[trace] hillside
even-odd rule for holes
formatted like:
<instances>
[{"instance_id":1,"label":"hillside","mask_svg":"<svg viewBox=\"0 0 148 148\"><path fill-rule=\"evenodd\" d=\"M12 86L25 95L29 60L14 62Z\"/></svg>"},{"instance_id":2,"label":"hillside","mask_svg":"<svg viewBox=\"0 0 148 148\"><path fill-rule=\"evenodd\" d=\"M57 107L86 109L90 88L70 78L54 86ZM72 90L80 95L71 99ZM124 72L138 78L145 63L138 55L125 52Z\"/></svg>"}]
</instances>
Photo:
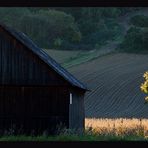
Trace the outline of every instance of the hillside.
<instances>
[{"instance_id":1,"label":"hillside","mask_svg":"<svg viewBox=\"0 0 148 148\"><path fill-rule=\"evenodd\" d=\"M148 106L144 103L144 99L145 95L140 90L140 84L144 81L142 76L144 72L148 70L148 60L147 55L137 54L113 53L115 49L122 40L127 31L131 26L129 23L130 18L138 14L140 14L148 16L148 10L146 9L140 10L129 13L118 18L118 23L122 26L123 30L123 34L121 35L119 39L114 40L107 43L98 50L94 49L86 52L79 50L77 52L73 51L55 51L49 50L45 51L54 58L64 66L81 81L88 85L92 92L87 92L85 97L85 101L86 117L100 117L117 118L124 117L128 118L132 117L139 118L148 118ZM104 55L109 53L109 55Z\"/></svg>"},{"instance_id":2,"label":"hillside","mask_svg":"<svg viewBox=\"0 0 148 148\"><path fill-rule=\"evenodd\" d=\"M120 52L116 50L116 49L124 39L127 32L130 28L131 27L130 20L133 16L139 15L143 15L148 16L148 9L140 9L140 10L129 12L125 15L122 16L117 19L118 25L119 23L122 28L122 33L121 33L119 38L116 39L111 41L107 41L105 45L102 45L99 49L81 50L71 50L73 51L67 50L51 50L47 49L45 50L49 55L55 59L66 68L84 63L88 61L90 61L104 55L106 55L111 53ZM135 50L136 52L136 49Z\"/></svg>"},{"instance_id":3,"label":"hillside","mask_svg":"<svg viewBox=\"0 0 148 148\"><path fill-rule=\"evenodd\" d=\"M107 44L108 42L117 40L123 37L124 30L123 23L125 23L119 20L125 16L138 11L143 11L147 9L142 7L137 8L131 7L132 8L124 7L123 8L117 7L108 7L110 8L102 7L70 7L72 8L64 7L45 7L47 8L39 7L40 8L34 7L15 7L11 8L5 7L1 7L0 10L1 23L3 23L25 33L39 46L43 48L49 49L72 50L92 50L97 49L99 50L102 46Z\"/></svg>"},{"instance_id":4,"label":"hillside","mask_svg":"<svg viewBox=\"0 0 148 148\"><path fill-rule=\"evenodd\" d=\"M113 118L117 118L124 117L128 118L132 117L139 118L148 118L148 105L144 104L144 99L145 95L140 91L140 84L144 81L142 76L144 72L148 70L148 55L126 54L117 54L117 53L101 57L97 59L75 67L70 68L68 70L83 82L92 90L86 94L85 101L86 117L99 117L106 118L104 117Z\"/></svg>"}]
</instances>

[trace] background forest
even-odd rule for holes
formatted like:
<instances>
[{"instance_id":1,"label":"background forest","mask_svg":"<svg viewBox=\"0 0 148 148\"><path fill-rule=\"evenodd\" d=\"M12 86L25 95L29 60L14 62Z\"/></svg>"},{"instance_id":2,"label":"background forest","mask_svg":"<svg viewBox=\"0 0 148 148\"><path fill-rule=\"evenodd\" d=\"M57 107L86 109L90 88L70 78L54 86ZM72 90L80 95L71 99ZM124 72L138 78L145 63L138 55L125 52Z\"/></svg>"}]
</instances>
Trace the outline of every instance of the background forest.
<instances>
[{"instance_id":1,"label":"background forest","mask_svg":"<svg viewBox=\"0 0 148 148\"><path fill-rule=\"evenodd\" d=\"M137 8L127 7L111 7L107 8L101 7L54 7L34 8L30 7L26 8L25 7L15 8L11 8L0 7L0 14L1 22L27 34L37 45L43 48L49 49L72 50L86 50L99 49L103 45L111 41L121 41L121 45L117 48L126 51L131 51L144 50L148 47L147 40L148 28L147 30L148 24L148 17L143 15L138 15L133 17L130 22L131 26L128 30L126 34L124 34L124 28L122 24L124 23L124 16L146 8L142 8L138 7ZM131 43L134 43L130 47Z\"/></svg>"}]
</instances>

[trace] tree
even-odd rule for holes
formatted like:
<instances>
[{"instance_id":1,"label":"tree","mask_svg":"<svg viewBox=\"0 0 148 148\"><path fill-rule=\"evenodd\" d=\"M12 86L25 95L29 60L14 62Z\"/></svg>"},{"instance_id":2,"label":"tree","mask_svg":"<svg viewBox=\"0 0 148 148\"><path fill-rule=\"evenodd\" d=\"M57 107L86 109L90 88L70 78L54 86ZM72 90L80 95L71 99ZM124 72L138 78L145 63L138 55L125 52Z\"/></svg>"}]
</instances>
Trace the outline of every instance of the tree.
<instances>
[{"instance_id":1,"label":"tree","mask_svg":"<svg viewBox=\"0 0 148 148\"><path fill-rule=\"evenodd\" d=\"M137 15L135 16L130 19L130 23L135 26L138 27L148 27L148 17L144 15Z\"/></svg>"},{"instance_id":2,"label":"tree","mask_svg":"<svg viewBox=\"0 0 148 148\"><path fill-rule=\"evenodd\" d=\"M141 91L142 91L147 94L148 94L148 71L146 72L145 72L143 76L145 80L145 82L141 84L140 89L141 87ZM145 101L148 102L148 95L146 98L145 96Z\"/></svg>"},{"instance_id":3,"label":"tree","mask_svg":"<svg viewBox=\"0 0 148 148\"><path fill-rule=\"evenodd\" d=\"M69 14L67 14L64 12L59 11L55 10L39 10L39 11L35 13L30 15L26 15L22 17L20 22L19 29L29 35L38 45L43 47L50 48L58 47L59 46L54 46L57 41L61 40L61 44L63 40L67 40L68 42L72 42L76 43L80 41L81 39L81 32L80 32L76 23L73 17Z\"/></svg>"}]
</instances>

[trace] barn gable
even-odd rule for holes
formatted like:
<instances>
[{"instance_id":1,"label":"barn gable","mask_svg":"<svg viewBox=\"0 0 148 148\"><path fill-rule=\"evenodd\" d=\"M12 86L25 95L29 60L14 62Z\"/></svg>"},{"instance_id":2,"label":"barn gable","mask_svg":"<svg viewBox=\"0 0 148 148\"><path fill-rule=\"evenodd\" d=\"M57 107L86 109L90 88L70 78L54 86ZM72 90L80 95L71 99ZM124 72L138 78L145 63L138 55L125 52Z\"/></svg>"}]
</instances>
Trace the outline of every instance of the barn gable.
<instances>
[{"instance_id":1,"label":"barn gable","mask_svg":"<svg viewBox=\"0 0 148 148\"><path fill-rule=\"evenodd\" d=\"M85 90L87 90L87 87L80 82L67 71L63 68L53 59L46 53L40 48L35 45L24 33L15 31L13 29L1 24L0 26L0 30L1 34L0 35L1 43L4 44L0 53L3 63L1 63L1 76L0 74L1 79L0 81L6 83L6 84L11 82L12 81L10 80L15 81L11 83L17 82L16 79L19 79L18 83L21 84L29 84L30 79L32 80L31 83L34 84L41 84L40 81L42 81L42 84L50 85L51 83L53 81L55 86L55 79L58 79L57 84L58 85L62 84L66 85L70 84L72 86ZM19 72L20 73L16 74L18 73L15 70L10 74L11 69L9 61L10 62L11 62L12 67L16 67ZM9 55L8 57L4 57L5 55ZM20 61L20 63L16 63L16 61ZM12 45L12 39L13 41L13 47ZM3 76L7 74L7 77ZM12 48L12 46L14 50L10 49ZM19 75L18 74L21 74L20 78ZM25 78L22 80L20 79ZM27 56L30 55L30 57ZM7 60L4 59L7 58ZM28 50L25 49L30 49ZM8 53L6 54L3 53ZM11 59L14 58L13 60ZM3 68L3 73L2 71ZM13 79L10 78L12 77Z\"/></svg>"},{"instance_id":2,"label":"barn gable","mask_svg":"<svg viewBox=\"0 0 148 148\"><path fill-rule=\"evenodd\" d=\"M67 85L68 83L63 79L54 71L49 66L45 65L43 61L39 60L39 58L33 53L21 44L7 35L6 33L1 30L0 33L0 42L1 46L0 55L1 62L0 63L0 83L3 85L51 85Z\"/></svg>"}]
</instances>

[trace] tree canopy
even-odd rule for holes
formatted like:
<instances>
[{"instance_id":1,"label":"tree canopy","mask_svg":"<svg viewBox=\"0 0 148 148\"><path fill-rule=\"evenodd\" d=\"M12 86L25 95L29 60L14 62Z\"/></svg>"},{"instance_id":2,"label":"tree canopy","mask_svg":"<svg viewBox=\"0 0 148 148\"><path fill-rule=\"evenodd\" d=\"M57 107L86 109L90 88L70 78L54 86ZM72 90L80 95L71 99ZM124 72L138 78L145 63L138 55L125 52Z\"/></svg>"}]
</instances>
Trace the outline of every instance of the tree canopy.
<instances>
[{"instance_id":1,"label":"tree canopy","mask_svg":"<svg viewBox=\"0 0 148 148\"><path fill-rule=\"evenodd\" d=\"M21 31L25 33L39 46L43 48L47 48L74 50L80 49L83 50L98 48L103 45L107 42L119 38L122 32L122 27L120 23L119 25L118 18L121 16L141 8L111 7L70 7L44 7L46 8L38 7L39 8L31 7L18 7L20 8L12 7L0 7L0 13L1 21L7 25L14 27L16 29ZM134 25L138 22L133 18L132 22Z\"/></svg>"}]
</instances>

